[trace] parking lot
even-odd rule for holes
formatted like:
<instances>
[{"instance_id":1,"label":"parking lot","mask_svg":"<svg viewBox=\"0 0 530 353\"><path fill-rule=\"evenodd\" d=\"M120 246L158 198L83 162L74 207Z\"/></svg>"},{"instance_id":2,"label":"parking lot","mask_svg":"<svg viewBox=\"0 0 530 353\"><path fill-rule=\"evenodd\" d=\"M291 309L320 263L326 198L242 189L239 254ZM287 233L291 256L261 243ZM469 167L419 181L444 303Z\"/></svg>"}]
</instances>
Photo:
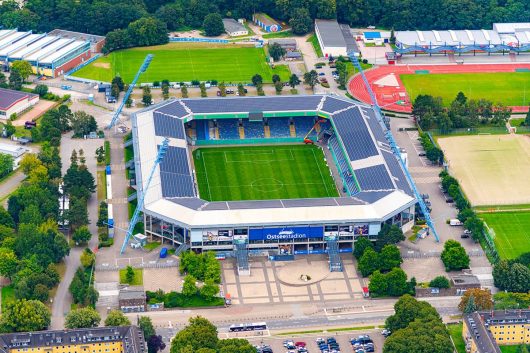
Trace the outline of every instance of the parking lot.
<instances>
[{"instance_id":1,"label":"parking lot","mask_svg":"<svg viewBox=\"0 0 530 353\"><path fill-rule=\"evenodd\" d=\"M288 349L283 345L286 340L292 341L293 343L302 342L306 344L307 353L320 353L321 351L316 341L319 337L324 340L328 338L333 338L337 343L341 352L356 352L349 340L353 338L357 338L362 335L368 335L373 342L374 352L382 353L382 348L384 341L384 337L381 335L380 330L374 330L342 332L344 331L329 333L318 333L295 335L291 335L256 338L249 338L248 340L255 345L268 345L274 353L298 352L296 349ZM370 351L368 348L366 352ZM333 352L332 350L328 352Z\"/></svg>"}]
</instances>

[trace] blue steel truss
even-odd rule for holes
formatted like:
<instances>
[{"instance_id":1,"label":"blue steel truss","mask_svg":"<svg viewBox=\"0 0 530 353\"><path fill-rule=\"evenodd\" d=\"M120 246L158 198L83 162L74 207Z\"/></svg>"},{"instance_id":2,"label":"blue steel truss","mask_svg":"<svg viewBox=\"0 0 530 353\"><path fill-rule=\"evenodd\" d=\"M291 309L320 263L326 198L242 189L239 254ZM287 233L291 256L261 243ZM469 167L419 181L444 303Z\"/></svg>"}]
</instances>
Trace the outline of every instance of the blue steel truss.
<instances>
[{"instance_id":1,"label":"blue steel truss","mask_svg":"<svg viewBox=\"0 0 530 353\"><path fill-rule=\"evenodd\" d=\"M372 105L375 111L378 121L382 128L395 156L396 156L406 176L413 191L415 197L420 206L421 210L424 215L427 224L430 228L437 242L439 242L439 237L435 228L428 209L416 186L412 177L409 172L407 167L401 157L400 151L394 139L390 129L384 124L384 116L378 104L370 85L354 52L349 52L348 55L350 59L361 75L362 78L371 100Z\"/></svg>"},{"instance_id":2,"label":"blue steel truss","mask_svg":"<svg viewBox=\"0 0 530 353\"><path fill-rule=\"evenodd\" d=\"M130 221L128 229L122 246L119 254L123 254L134 229L139 219L140 213L143 208L145 197L157 167L163 159L167 151L169 143L169 139L165 138L160 146L153 166L151 170L148 178L139 196L137 206Z\"/></svg>"},{"instance_id":3,"label":"blue steel truss","mask_svg":"<svg viewBox=\"0 0 530 353\"><path fill-rule=\"evenodd\" d=\"M119 116L125 105L135 86L141 74L146 71L153 57L153 54L148 54L144 60L140 68L136 74L127 91L123 98L123 99L118 108L114 114L110 123L106 128L109 129L115 125L119 118Z\"/></svg>"},{"instance_id":4,"label":"blue steel truss","mask_svg":"<svg viewBox=\"0 0 530 353\"><path fill-rule=\"evenodd\" d=\"M415 44L407 47L402 47L398 46L393 49L397 53L403 54L417 52L421 52L430 54L434 54L446 52L463 53L474 51L481 51L491 53L505 51L509 52L511 51L520 53L530 51L530 44L524 44L517 47L506 45L508 44L493 44L481 45L477 44L463 45L462 44L456 45L449 45L445 44L441 45L434 45L431 43L427 46L418 45L416 42Z\"/></svg>"}]
</instances>

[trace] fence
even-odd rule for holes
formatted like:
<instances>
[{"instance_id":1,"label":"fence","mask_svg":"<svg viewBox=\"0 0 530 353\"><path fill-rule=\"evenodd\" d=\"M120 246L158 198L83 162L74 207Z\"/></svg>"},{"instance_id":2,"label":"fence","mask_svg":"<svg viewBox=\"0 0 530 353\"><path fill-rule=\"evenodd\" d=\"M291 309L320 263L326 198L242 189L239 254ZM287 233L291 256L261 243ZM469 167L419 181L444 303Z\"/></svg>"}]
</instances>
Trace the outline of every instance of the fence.
<instances>
[{"instance_id":1,"label":"fence","mask_svg":"<svg viewBox=\"0 0 530 353\"><path fill-rule=\"evenodd\" d=\"M492 126L486 127L461 128L451 129L447 131L442 131L439 129L435 129L427 130L431 133L436 136L449 135L468 135L491 134L508 134L509 132L505 126L496 127Z\"/></svg>"},{"instance_id":2,"label":"fence","mask_svg":"<svg viewBox=\"0 0 530 353\"><path fill-rule=\"evenodd\" d=\"M170 37L168 42L197 42L210 43L214 43L229 44L230 42L229 40L225 39L216 39L204 38L184 37Z\"/></svg>"},{"instance_id":3,"label":"fence","mask_svg":"<svg viewBox=\"0 0 530 353\"><path fill-rule=\"evenodd\" d=\"M484 226L483 234L484 242L483 247L488 257L493 264L497 263L500 259L500 257L496 248L496 246L494 242L495 236L496 236L494 230L490 228L489 227L486 222L483 222Z\"/></svg>"}]
</instances>

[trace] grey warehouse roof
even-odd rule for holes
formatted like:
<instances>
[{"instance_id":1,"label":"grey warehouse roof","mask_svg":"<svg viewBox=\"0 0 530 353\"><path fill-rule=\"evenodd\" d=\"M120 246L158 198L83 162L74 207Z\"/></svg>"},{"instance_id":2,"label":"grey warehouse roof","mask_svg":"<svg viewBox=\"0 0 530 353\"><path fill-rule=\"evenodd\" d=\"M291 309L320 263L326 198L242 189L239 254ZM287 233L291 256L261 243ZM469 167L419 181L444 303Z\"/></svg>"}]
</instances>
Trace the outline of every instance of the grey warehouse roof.
<instances>
[{"instance_id":1,"label":"grey warehouse roof","mask_svg":"<svg viewBox=\"0 0 530 353\"><path fill-rule=\"evenodd\" d=\"M319 33L323 43L325 47L346 47L346 42L343 35L341 28L336 20L327 20L315 19L315 26Z\"/></svg>"},{"instance_id":2,"label":"grey warehouse roof","mask_svg":"<svg viewBox=\"0 0 530 353\"><path fill-rule=\"evenodd\" d=\"M237 21L233 19L229 18L226 18L222 20L224 25L225 30L229 33L241 31L247 31L246 27Z\"/></svg>"},{"instance_id":3,"label":"grey warehouse roof","mask_svg":"<svg viewBox=\"0 0 530 353\"><path fill-rule=\"evenodd\" d=\"M30 98L36 96L35 94L12 90L0 88L0 109L5 110L9 109L12 105L25 98Z\"/></svg>"},{"instance_id":4,"label":"grey warehouse roof","mask_svg":"<svg viewBox=\"0 0 530 353\"><path fill-rule=\"evenodd\" d=\"M435 46L448 45L495 45L502 44L502 40L497 32L493 30L454 30L440 31L432 30L430 31L400 31L396 32L396 41L402 44L410 46L415 45L431 45Z\"/></svg>"}]
</instances>

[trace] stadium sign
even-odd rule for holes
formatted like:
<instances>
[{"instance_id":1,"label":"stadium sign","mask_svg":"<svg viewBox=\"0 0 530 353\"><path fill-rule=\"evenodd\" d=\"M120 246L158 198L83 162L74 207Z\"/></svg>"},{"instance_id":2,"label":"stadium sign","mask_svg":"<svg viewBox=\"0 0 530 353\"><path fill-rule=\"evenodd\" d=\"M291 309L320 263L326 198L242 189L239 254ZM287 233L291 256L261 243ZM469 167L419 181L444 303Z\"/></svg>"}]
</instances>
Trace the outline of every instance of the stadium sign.
<instances>
[{"instance_id":1,"label":"stadium sign","mask_svg":"<svg viewBox=\"0 0 530 353\"><path fill-rule=\"evenodd\" d=\"M322 238L324 234L323 227L297 227L275 228L270 228L250 229L249 236L249 240L290 240L295 239L318 238Z\"/></svg>"}]
</instances>

